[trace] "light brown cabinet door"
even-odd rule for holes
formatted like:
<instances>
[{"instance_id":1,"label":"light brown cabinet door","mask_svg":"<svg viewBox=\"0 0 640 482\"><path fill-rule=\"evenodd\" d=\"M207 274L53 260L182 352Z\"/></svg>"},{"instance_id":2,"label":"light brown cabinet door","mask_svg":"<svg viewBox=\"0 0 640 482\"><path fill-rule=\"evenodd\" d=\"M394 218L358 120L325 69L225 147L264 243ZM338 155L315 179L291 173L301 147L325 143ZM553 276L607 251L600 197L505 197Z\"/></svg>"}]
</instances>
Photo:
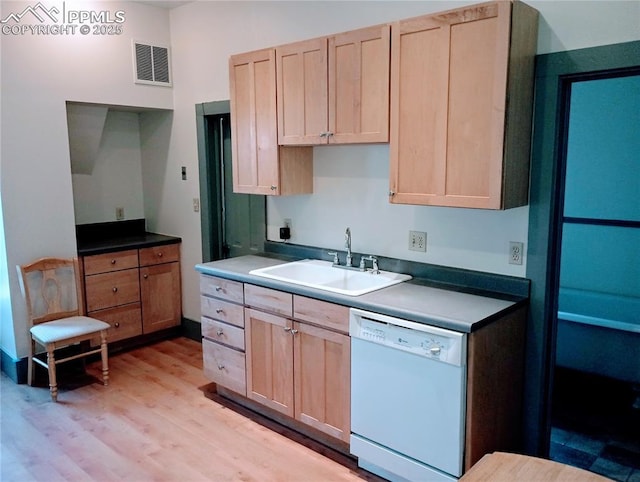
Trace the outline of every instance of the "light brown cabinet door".
<instances>
[{"instance_id":1,"label":"light brown cabinet door","mask_svg":"<svg viewBox=\"0 0 640 482\"><path fill-rule=\"evenodd\" d=\"M247 397L286 415L294 417L293 375L293 338L291 334L291 322L285 318L246 308L245 313L245 338L247 381Z\"/></svg>"},{"instance_id":2,"label":"light brown cabinet door","mask_svg":"<svg viewBox=\"0 0 640 482\"><path fill-rule=\"evenodd\" d=\"M528 58L533 66L532 46L511 37L511 2L496 2L399 22L392 26L391 107L391 154L390 201L400 203L499 209L525 203L523 199L504 201L503 182L513 182L525 190L527 182L521 175L508 180L506 170L528 173L528 136L521 136L521 142L510 140L506 133L509 64L510 56ZM520 109L520 116L511 115L514 124L530 125L531 99L524 99L520 92L515 106ZM520 37L536 32L537 16L532 9L526 15L525 27L513 27ZM531 74L528 82L524 77L518 82L509 80L513 92L531 91ZM505 160L505 146L510 142L525 144L524 149ZM505 162L514 163L522 167L505 166Z\"/></svg>"},{"instance_id":3,"label":"light brown cabinet door","mask_svg":"<svg viewBox=\"0 0 640 482\"><path fill-rule=\"evenodd\" d=\"M233 190L238 193L263 194L271 194L278 189L278 150L277 141L275 52L272 48L233 56L229 60L230 87L230 100L232 131L232 156Z\"/></svg>"},{"instance_id":4,"label":"light brown cabinet door","mask_svg":"<svg viewBox=\"0 0 640 482\"><path fill-rule=\"evenodd\" d=\"M276 48L278 143L282 145L305 145L326 144L328 124L328 85L327 38L318 38L286 45Z\"/></svg>"},{"instance_id":5,"label":"light brown cabinet door","mask_svg":"<svg viewBox=\"0 0 640 482\"><path fill-rule=\"evenodd\" d=\"M140 285L142 312L143 333L147 334L155 331L180 325L181 321L181 297L180 266L179 262L172 262L144 267L140 268Z\"/></svg>"},{"instance_id":6,"label":"light brown cabinet door","mask_svg":"<svg viewBox=\"0 0 640 482\"><path fill-rule=\"evenodd\" d=\"M232 165L233 191L237 193L271 195L308 194L313 191L312 149L302 147L288 148L278 146L276 103L276 92L275 49L265 49L233 56L229 60L231 121L232 135Z\"/></svg>"},{"instance_id":7,"label":"light brown cabinet door","mask_svg":"<svg viewBox=\"0 0 640 482\"><path fill-rule=\"evenodd\" d=\"M330 37L328 42L329 116L328 130L330 134L328 138L328 143L373 143L389 141L389 80L390 58L390 25L382 25L343 33Z\"/></svg>"},{"instance_id":8,"label":"light brown cabinet door","mask_svg":"<svg viewBox=\"0 0 640 482\"><path fill-rule=\"evenodd\" d=\"M348 443L350 435L350 341L349 336L309 325L294 322L294 351L295 367L294 371L295 389L295 418L302 422L343 441Z\"/></svg>"}]
</instances>

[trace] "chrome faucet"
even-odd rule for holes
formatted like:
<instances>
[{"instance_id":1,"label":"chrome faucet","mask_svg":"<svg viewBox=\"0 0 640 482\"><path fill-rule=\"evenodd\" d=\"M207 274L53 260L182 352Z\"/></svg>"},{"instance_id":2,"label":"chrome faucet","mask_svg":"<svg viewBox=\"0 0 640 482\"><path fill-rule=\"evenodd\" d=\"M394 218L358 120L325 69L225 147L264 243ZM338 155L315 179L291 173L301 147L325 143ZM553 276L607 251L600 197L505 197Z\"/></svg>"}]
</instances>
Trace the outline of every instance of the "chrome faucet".
<instances>
[{"instance_id":1,"label":"chrome faucet","mask_svg":"<svg viewBox=\"0 0 640 482\"><path fill-rule=\"evenodd\" d=\"M351 232L349 227L346 228L345 237L345 247L347 250L346 257L345 266L350 267L352 267L352 261L351 240Z\"/></svg>"}]
</instances>

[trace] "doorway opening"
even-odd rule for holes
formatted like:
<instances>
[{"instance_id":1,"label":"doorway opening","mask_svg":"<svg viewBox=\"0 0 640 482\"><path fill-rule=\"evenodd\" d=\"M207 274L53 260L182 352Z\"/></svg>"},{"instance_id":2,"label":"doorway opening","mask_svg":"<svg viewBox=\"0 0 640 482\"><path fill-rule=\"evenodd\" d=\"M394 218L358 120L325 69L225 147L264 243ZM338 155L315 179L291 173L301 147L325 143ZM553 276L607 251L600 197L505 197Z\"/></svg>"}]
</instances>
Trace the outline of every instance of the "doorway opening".
<instances>
[{"instance_id":1,"label":"doorway opening","mask_svg":"<svg viewBox=\"0 0 640 482\"><path fill-rule=\"evenodd\" d=\"M602 474L617 480L627 481L634 472L640 477L640 318L640 205L637 200L640 182L640 68L620 71L585 73L565 81L561 136L563 148L558 163L559 193L556 248L559 257L554 286L557 301L555 359L551 405L551 423L550 458Z\"/></svg>"},{"instance_id":2,"label":"doorway opening","mask_svg":"<svg viewBox=\"0 0 640 482\"><path fill-rule=\"evenodd\" d=\"M196 105L200 185L200 192L203 262L207 262L254 253L262 251L266 237L266 197L258 195L236 194L233 190L230 115L229 101L220 101Z\"/></svg>"}]
</instances>

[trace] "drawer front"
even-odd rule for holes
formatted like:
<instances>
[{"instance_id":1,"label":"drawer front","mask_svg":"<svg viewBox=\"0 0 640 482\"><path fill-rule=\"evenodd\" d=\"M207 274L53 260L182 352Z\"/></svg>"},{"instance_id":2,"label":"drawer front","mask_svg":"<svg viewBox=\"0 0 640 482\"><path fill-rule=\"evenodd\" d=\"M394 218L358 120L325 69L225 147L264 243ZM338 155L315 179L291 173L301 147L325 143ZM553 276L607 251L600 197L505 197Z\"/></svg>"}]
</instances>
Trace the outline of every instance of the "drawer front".
<instances>
[{"instance_id":1,"label":"drawer front","mask_svg":"<svg viewBox=\"0 0 640 482\"><path fill-rule=\"evenodd\" d=\"M92 317L109 323L111 327L108 331L108 341L109 343L137 336L142 334L142 320L140 302L108 309L91 312L87 315Z\"/></svg>"},{"instance_id":2,"label":"drawer front","mask_svg":"<svg viewBox=\"0 0 640 482\"><path fill-rule=\"evenodd\" d=\"M169 245L165 245L139 249L139 258L140 266L147 266L157 264L180 261L180 244L171 244Z\"/></svg>"},{"instance_id":3,"label":"drawer front","mask_svg":"<svg viewBox=\"0 0 640 482\"><path fill-rule=\"evenodd\" d=\"M89 275L110 272L138 267L138 250L133 250L115 252L89 256L83 258L84 270L84 275Z\"/></svg>"},{"instance_id":4,"label":"drawer front","mask_svg":"<svg viewBox=\"0 0 640 482\"><path fill-rule=\"evenodd\" d=\"M238 349L244 351L245 349L245 338L244 329L202 316L201 320L202 326L202 336L210 339Z\"/></svg>"},{"instance_id":5,"label":"drawer front","mask_svg":"<svg viewBox=\"0 0 640 482\"><path fill-rule=\"evenodd\" d=\"M245 304L251 307L265 310L271 312L290 317L292 314L292 295L288 293L283 292L267 288L260 287L248 284L245 284Z\"/></svg>"},{"instance_id":6,"label":"drawer front","mask_svg":"<svg viewBox=\"0 0 640 482\"><path fill-rule=\"evenodd\" d=\"M348 334L349 330L349 308L344 306L296 295L294 295L293 306L294 304L294 318L303 321L311 323L327 328L333 329Z\"/></svg>"},{"instance_id":7,"label":"drawer front","mask_svg":"<svg viewBox=\"0 0 640 482\"><path fill-rule=\"evenodd\" d=\"M246 379L245 354L212 341L203 338L203 358L204 372L207 377L214 382L233 391L246 396Z\"/></svg>"},{"instance_id":8,"label":"drawer front","mask_svg":"<svg viewBox=\"0 0 640 482\"><path fill-rule=\"evenodd\" d=\"M241 304L244 302L243 289L243 284L240 282L233 281L207 275L200 275L200 293L230 301Z\"/></svg>"},{"instance_id":9,"label":"drawer front","mask_svg":"<svg viewBox=\"0 0 640 482\"><path fill-rule=\"evenodd\" d=\"M140 302L139 269L130 269L118 272L98 274L85 277L86 295L87 311L89 312L121 305L138 302Z\"/></svg>"},{"instance_id":10,"label":"drawer front","mask_svg":"<svg viewBox=\"0 0 640 482\"><path fill-rule=\"evenodd\" d=\"M202 295L201 298L201 314L206 317L216 319L243 328L244 326L244 313L243 306L235 304L215 298Z\"/></svg>"}]
</instances>

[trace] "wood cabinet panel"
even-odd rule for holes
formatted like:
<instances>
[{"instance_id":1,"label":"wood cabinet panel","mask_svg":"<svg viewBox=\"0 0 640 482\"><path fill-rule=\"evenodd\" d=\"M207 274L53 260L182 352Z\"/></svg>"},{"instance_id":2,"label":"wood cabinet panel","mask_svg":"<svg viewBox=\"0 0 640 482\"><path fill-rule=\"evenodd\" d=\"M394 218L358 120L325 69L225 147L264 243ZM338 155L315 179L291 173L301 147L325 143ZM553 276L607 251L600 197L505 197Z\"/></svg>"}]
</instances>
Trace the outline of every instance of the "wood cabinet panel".
<instances>
[{"instance_id":1,"label":"wood cabinet panel","mask_svg":"<svg viewBox=\"0 0 640 482\"><path fill-rule=\"evenodd\" d=\"M207 275L200 275L200 290L201 294L215 297L241 304L244 302L244 294L243 285L241 282L233 281Z\"/></svg>"},{"instance_id":2,"label":"wood cabinet panel","mask_svg":"<svg viewBox=\"0 0 640 482\"><path fill-rule=\"evenodd\" d=\"M244 351L245 349L245 338L244 329L202 316L201 320L202 328L202 336L209 339L232 347Z\"/></svg>"},{"instance_id":3,"label":"wood cabinet panel","mask_svg":"<svg viewBox=\"0 0 640 482\"><path fill-rule=\"evenodd\" d=\"M392 26L390 173L390 201L400 203L495 209L502 209L527 204L528 173L535 43L524 39L524 35L537 38L537 12L520 2L498 1L398 22Z\"/></svg>"},{"instance_id":4,"label":"wood cabinet panel","mask_svg":"<svg viewBox=\"0 0 640 482\"><path fill-rule=\"evenodd\" d=\"M293 317L298 320L306 321L327 328L333 329L348 334L349 330L349 308L341 305L296 295L293 298L294 312Z\"/></svg>"},{"instance_id":5,"label":"wood cabinet panel","mask_svg":"<svg viewBox=\"0 0 640 482\"><path fill-rule=\"evenodd\" d=\"M89 316L109 323L111 327L108 331L108 342L110 343L137 336L142 334L142 316L140 303L133 303L125 305L92 312L89 313Z\"/></svg>"},{"instance_id":6,"label":"wood cabinet panel","mask_svg":"<svg viewBox=\"0 0 640 482\"><path fill-rule=\"evenodd\" d=\"M86 276L85 281L87 311L91 312L103 309L136 302L140 301L140 289L138 275L138 268L130 269Z\"/></svg>"},{"instance_id":7,"label":"wood cabinet panel","mask_svg":"<svg viewBox=\"0 0 640 482\"><path fill-rule=\"evenodd\" d=\"M138 250L131 250L88 256L83 258L84 275L90 275L109 272L116 271L138 267Z\"/></svg>"},{"instance_id":8,"label":"wood cabinet panel","mask_svg":"<svg viewBox=\"0 0 640 482\"><path fill-rule=\"evenodd\" d=\"M290 317L292 314L293 298L291 294L271 289L248 284L245 284L245 304L253 308L263 309L271 312Z\"/></svg>"},{"instance_id":9,"label":"wood cabinet panel","mask_svg":"<svg viewBox=\"0 0 640 482\"><path fill-rule=\"evenodd\" d=\"M238 393L246 395L246 382L245 359L244 353L211 341L203 338L203 360L204 372L207 377L213 381Z\"/></svg>"},{"instance_id":10,"label":"wood cabinet panel","mask_svg":"<svg viewBox=\"0 0 640 482\"><path fill-rule=\"evenodd\" d=\"M276 102L276 66L274 49L266 49L232 56L229 61L231 121L232 125L232 159L233 191L239 193L273 195L307 194L313 191L313 175L312 152L311 148L301 148L291 149L278 146Z\"/></svg>"},{"instance_id":11,"label":"wood cabinet panel","mask_svg":"<svg viewBox=\"0 0 640 482\"><path fill-rule=\"evenodd\" d=\"M176 262L180 260L180 244L172 244L139 249L139 260L140 266L145 266L163 263Z\"/></svg>"},{"instance_id":12,"label":"wood cabinet panel","mask_svg":"<svg viewBox=\"0 0 640 482\"><path fill-rule=\"evenodd\" d=\"M285 45L276 48L278 143L282 145L309 145L326 143L326 134L328 126L328 113L327 42L327 38L317 38Z\"/></svg>"},{"instance_id":13,"label":"wood cabinet panel","mask_svg":"<svg viewBox=\"0 0 640 482\"><path fill-rule=\"evenodd\" d=\"M382 25L347 32L330 37L328 43L328 51L329 67L328 71L329 105L328 129L331 134L328 138L328 143L373 143L389 141L389 81L390 59L390 25Z\"/></svg>"},{"instance_id":14,"label":"wood cabinet panel","mask_svg":"<svg viewBox=\"0 0 640 482\"><path fill-rule=\"evenodd\" d=\"M244 326L244 310L243 306L221 300L216 298L212 298L201 294L201 315L214 319L216 319L243 328Z\"/></svg>"},{"instance_id":15,"label":"wood cabinet panel","mask_svg":"<svg viewBox=\"0 0 640 482\"><path fill-rule=\"evenodd\" d=\"M345 442L349 443L350 431L350 339L348 335L341 334L301 323L295 323L294 350L295 368L294 372L295 414L296 419Z\"/></svg>"},{"instance_id":16,"label":"wood cabinet panel","mask_svg":"<svg viewBox=\"0 0 640 482\"><path fill-rule=\"evenodd\" d=\"M276 47L276 56L278 131L278 143L282 145L317 145L331 143L360 143L389 142L389 82L390 26L382 25L346 32L329 37L317 38Z\"/></svg>"},{"instance_id":17,"label":"wood cabinet panel","mask_svg":"<svg viewBox=\"0 0 640 482\"><path fill-rule=\"evenodd\" d=\"M140 284L143 324L143 332L148 333L180 325L181 321L181 298L180 263L175 262L148 266L140 268Z\"/></svg>"},{"instance_id":18,"label":"wood cabinet panel","mask_svg":"<svg viewBox=\"0 0 640 482\"><path fill-rule=\"evenodd\" d=\"M247 308L245 312L245 320L247 387L247 397L286 415L293 417L294 413L293 402L293 339L291 335L291 324L287 319Z\"/></svg>"}]
</instances>

